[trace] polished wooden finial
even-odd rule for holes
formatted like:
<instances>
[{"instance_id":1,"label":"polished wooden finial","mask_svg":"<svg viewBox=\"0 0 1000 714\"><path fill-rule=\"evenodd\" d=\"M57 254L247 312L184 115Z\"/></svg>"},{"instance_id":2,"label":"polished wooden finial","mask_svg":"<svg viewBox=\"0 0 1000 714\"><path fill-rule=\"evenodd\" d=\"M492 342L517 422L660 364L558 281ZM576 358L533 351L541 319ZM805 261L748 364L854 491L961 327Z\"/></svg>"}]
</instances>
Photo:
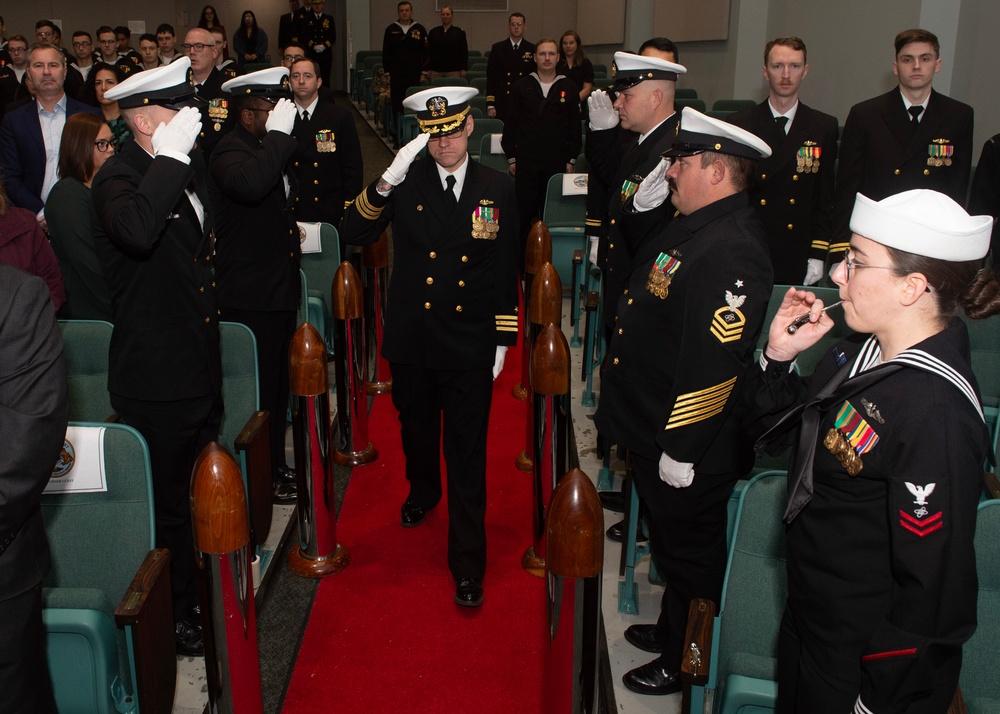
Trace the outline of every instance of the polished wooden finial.
<instances>
[{"instance_id":1,"label":"polished wooden finial","mask_svg":"<svg viewBox=\"0 0 1000 714\"><path fill-rule=\"evenodd\" d=\"M546 519L546 568L554 574L568 578L585 578L599 575L602 571L604 556L604 516L597 490L588 476L579 469L573 469L562 477L552 495Z\"/></svg>"},{"instance_id":2,"label":"polished wooden finial","mask_svg":"<svg viewBox=\"0 0 1000 714\"><path fill-rule=\"evenodd\" d=\"M344 320L354 319L362 317L364 313L363 286L361 279L349 261L343 261L337 270L332 285L332 313L334 318Z\"/></svg>"},{"instance_id":3,"label":"polished wooden finial","mask_svg":"<svg viewBox=\"0 0 1000 714\"><path fill-rule=\"evenodd\" d=\"M525 251L525 272L535 275L545 262L552 262L552 243L548 227L539 219L532 226L528 234Z\"/></svg>"},{"instance_id":4,"label":"polished wooden finial","mask_svg":"<svg viewBox=\"0 0 1000 714\"><path fill-rule=\"evenodd\" d=\"M249 542L249 528L246 495L240 470L234 458L217 442L207 444L198 457L193 470L190 501L191 505L195 548L203 553L224 554L238 550Z\"/></svg>"},{"instance_id":5,"label":"polished wooden finial","mask_svg":"<svg viewBox=\"0 0 1000 714\"><path fill-rule=\"evenodd\" d=\"M570 388L570 372L571 368L569 346L562 331L551 322L543 328L537 338L531 358L531 388L533 392L544 395L554 396L568 393Z\"/></svg>"},{"instance_id":6,"label":"polished wooden finial","mask_svg":"<svg viewBox=\"0 0 1000 714\"><path fill-rule=\"evenodd\" d=\"M326 393L328 389L328 357L325 343L317 330L309 323L302 323L294 334L289 347L290 390L293 395L304 396L313 396Z\"/></svg>"},{"instance_id":7,"label":"polished wooden finial","mask_svg":"<svg viewBox=\"0 0 1000 714\"><path fill-rule=\"evenodd\" d=\"M561 323L562 300L562 286L559 274L551 262L545 262L535 275L531 290L530 303L530 319L533 324L544 325L551 323L557 325Z\"/></svg>"}]
</instances>

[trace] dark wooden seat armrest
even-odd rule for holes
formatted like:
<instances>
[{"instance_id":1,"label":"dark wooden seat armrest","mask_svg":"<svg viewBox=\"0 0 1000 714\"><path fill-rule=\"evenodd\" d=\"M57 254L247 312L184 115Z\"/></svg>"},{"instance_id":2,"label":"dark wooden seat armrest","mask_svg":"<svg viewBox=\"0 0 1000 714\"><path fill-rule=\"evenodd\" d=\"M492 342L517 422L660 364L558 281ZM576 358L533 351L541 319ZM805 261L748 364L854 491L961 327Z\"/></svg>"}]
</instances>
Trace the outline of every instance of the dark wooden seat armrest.
<instances>
[{"instance_id":1,"label":"dark wooden seat armrest","mask_svg":"<svg viewBox=\"0 0 1000 714\"><path fill-rule=\"evenodd\" d=\"M993 472L985 472L984 477L986 488L992 498L1000 498L1000 478L998 478L997 474Z\"/></svg>"},{"instance_id":2,"label":"dark wooden seat armrest","mask_svg":"<svg viewBox=\"0 0 1000 714\"><path fill-rule=\"evenodd\" d=\"M251 416L237 437L234 445L237 452L245 452L245 479L248 489L247 497L250 516L251 546L254 549L266 540L270 529L272 517L272 461L270 447L270 431L272 427L269 411L259 410ZM277 418L284 424L285 414Z\"/></svg>"},{"instance_id":3,"label":"dark wooden seat armrest","mask_svg":"<svg viewBox=\"0 0 1000 714\"><path fill-rule=\"evenodd\" d=\"M707 683L712 653L712 642L716 604L712 601L704 599L695 599L690 604L684 643L688 643L682 660L680 677L684 683L694 685L703 685Z\"/></svg>"},{"instance_id":4,"label":"dark wooden seat armrest","mask_svg":"<svg viewBox=\"0 0 1000 714\"><path fill-rule=\"evenodd\" d=\"M116 622L121 626L133 629L131 638L135 659L134 665L139 709L145 714L169 714L172 708L176 677L175 639L169 567L170 551L160 548L148 553L115 611Z\"/></svg>"},{"instance_id":5,"label":"dark wooden seat armrest","mask_svg":"<svg viewBox=\"0 0 1000 714\"><path fill-rule=\"evenodd\" d=\"M584 251L578 249L573 251L572 258L572 262L578 265L582 265L584 258Z\"/></svg>"},{"instance_id":6,"label":"dark wooden seat armrest","mask_svg":"<svg viewBox=\"0 0 1000 714\"><path fill-rule=\"evenodd\" d=\"M235 448L239 451L245 451L250 450L252 444L256 439L260 437L261 432L267 425L269 412L265 410L259 410L251 415L238 435L235 441Z\"/></svg>"}]
</instances>

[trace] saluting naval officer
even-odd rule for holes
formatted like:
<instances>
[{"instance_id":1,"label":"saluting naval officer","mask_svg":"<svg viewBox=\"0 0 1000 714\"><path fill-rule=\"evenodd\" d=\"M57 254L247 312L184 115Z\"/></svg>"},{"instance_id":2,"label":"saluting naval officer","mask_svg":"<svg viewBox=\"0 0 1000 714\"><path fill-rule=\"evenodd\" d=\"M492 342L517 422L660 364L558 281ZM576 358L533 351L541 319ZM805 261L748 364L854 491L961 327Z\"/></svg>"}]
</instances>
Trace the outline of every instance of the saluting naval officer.
<instances>
[{"instance_id":1,"label":"saluting naval officer","mask_svg":"<svg viewBox=\"0 0 1000 714\"><path fill-rule=\"evenodd\" d=\"M973 154L973 107L934 91L932 81L941 68L939 38L925 29L910 29L899 33L894 40L895 58L892 67L900 85L884 94L855 105L849 113L841 139L834 212L835 222L830 248L831 263L834 267L847 249L851 234L848 223L858 192L876 201L906 190L921 188L941 192L960 204L965 204Z\"/></svg>"},{"instance_id":2,"label":"saluting naval officer","mask_svg":"<svg viewBox=\"0 0 1000 714\"><path fill-rule=\"evenodd\" d=\"M424 90L408 97L403 106L416 112L422 134L403 147L382 177L368 186L347 211L341 228L347 242L374 243L390 221L393 225L393 268L389 287L382 354L391 364L393 379L392 401L398 410L410 492L400 511L403 527L418 526L442 496L440 457L443 419L443 450L447 467L449 520L448 563L456 584L455 603L472 607L482 604L486 556L486 441L493 382L502 369L507 348L516 344L518 292L517 263L517 207L512 179L469 159L468 139L474 127L468 102L477 93L473 87L443 87ZM425 145L431 158L411 163Z\"/></svg>"},{"instance_id":3,"label":"saluting naval officer","mask_svg":"<svg viewBox=\"0 0 1000 714\"><path fill-rule=\"evenodd\" d=\"M625 208L626 231L648 229L642 222L660 224L655 211L635 212L669 198L680 214L648 241L635 259L635 268L618 305L618 318L608 353L596 422L602 433L629 450L635 483L648 511L653 560L667 583L657 624L632 625L624 634L629 643L660 657L623 675L626 687L642 694L671 694L681 690L679 675L689 603L694 597L719 601L726 562L726 505L735 482L749 471L755 457L743 425L742 382L751 363L771 291L772 273L762 226L746 195L758 159L771 153L765 142L744 130L686 108L682 111L679 133L665 155L674 159L664 177L663 163L648 175Z\"/></svg>"},{"instance_id":4,"label":"saluting naval officer","mask_svg":"<svg viewBox=\"0 0 1000 714\"><path fill-rule=\"evenodd\" d=\"M769 85L769 98L756 106L728 117L728 121L765 139L772 148L772 155L758 163L751 199L764 223L773 266L775 283L813 285L823 276L832 225L838 123L836 118L807 106L798 99L799 87L808 73L806 46L799 37L782 37L768 42L765 48L763 74Z\"/></svg>"},{"instance_id":5,"label":"saluting naval officer","mask_svg":"<svg viewBox=\"0 0 1000 714\"><path fill-rule=\"evenodd\" d=\"M290 70L290 81L295 104L296 116L292 134L297 143L297 149L293 157L293 168L299 180L299 191L295 198L295 216L298 221L326 222L338 227L348 205L360 191L363 185L363 161L359 140L352 113L321 96L322 83L317 63L313 60L303 58L292 63Z\"/></svg>"},{"instance_id":6,"label":"saluting naval officer","mask_svg":"<svg viewBox=\"0 0 1000 714\"><path fill-rule=\"evenodd\" d=\"M221 88L230 95L236 126L218 143L210 162L213 207L217 210L215 263L218 300L224 320L245 323L253 332L257 342L260 406L271 415L270 437L273 497L276 502L291 501L296 495L294 474L285 463L286 412L289 402L288 348L296 326L296 312L300 296L300 243L293 208L298 181L289 166L298 144L291 134L296 115L289 85L289 69L276 66L228 80Z\"/></svg>"},{"instance_id":7,"label":"saluting naval officer","mask_svg":"<svg viewBox=\"0 0 1000 714\"><path fill-rule=\"evenodd\" d=\"M108 387L112 405L127 425L137 428L149 445L155 501L157 546L169 548L177 651L191 656L202 652L201 626L192 609L198 604L189 496L191 472L197 455L206 444L217 439L222 415L219 315L215 292L210 235L213 224L204 159L194 145L201 128L200 112L194 107L178 108L195 95L188 58L180 58L168 65L136 73L106 93L106 98L117 101L133 138L101 168L93 182L92 195L102 228L94 242L104 263L111 293L115 327L110 346Z\"/></svg>"}]
</instances>

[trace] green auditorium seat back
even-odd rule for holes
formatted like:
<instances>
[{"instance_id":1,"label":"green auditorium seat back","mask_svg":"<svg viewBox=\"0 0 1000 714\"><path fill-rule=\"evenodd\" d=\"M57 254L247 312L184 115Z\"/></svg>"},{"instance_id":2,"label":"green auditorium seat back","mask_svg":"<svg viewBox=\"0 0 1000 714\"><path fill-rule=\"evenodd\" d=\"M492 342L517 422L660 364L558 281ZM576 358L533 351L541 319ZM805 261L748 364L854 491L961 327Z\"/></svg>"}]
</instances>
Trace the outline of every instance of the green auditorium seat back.
<instances>
[{"instance_id":1,"label":"green auditorium seat back","mask_svg":"<svg viewBox=\"0 0 1000 714\"><path fill-rule=\"evenodd\" d=\"M1000 679L996 675L998 643L1000 639L1000 500L992 499L981 502L978 509L975 542L976 559L979 581L977 617L978 623L977 628L971 639L964 644L960 686L970 714L1000 714Z\"/></svg>"},{"instance_id":2,"label":"green auditorium seat back","mask_svg":"<svg viewBox=\"0 0 1000 714\"><path fill-rule=\"evenodd\" d=\"M552 242L552 261L559 274L562 285L568 288L571 284L573 251L587 248L587 240L584 233L586 217L586 194L563 195L563 178L565 174L560 173L552 176L548 182L542 219L549 231ZM586 179L587 174L572 174L575 178Z\"/></svg>"},{"instance_id":3,"label":"green auditorium seat back","mask_svg":"<svg viewBox=\"0 0 1000 714\"><path fill-rule=\"evenodd\" d=\"M479 158L478 152L482 144L484 136L503 133L503 124L502 120L494 118L484 118L475 121L473 131L469 138L468 145L473 159L478 160Z\"/></svg>"},{"instance_id":4,"label":"green auditorium seat back","mask_svg":"<svg viewBox=\"0 0 1000 714\"><path fill-rule=\"evenodd\" d=\"M320 232L322 253L304 253L301 257L300 266L307 279L308 313L309 321L325 339L329 351L333 352L332 332L333 324L331 291L334 277L341 261L338 229L331 224L321 223Z\"/></svg>"},{"instance_id":5,"label":"green auditorium seat back","mask_svg":"<svg viewBox=\"0 0 1000 714\"><path fill-rule=\"evenodd\" d=\"M85 320L60 320L58 324L63 339L68 381L69 420L99 422L107 420L113 413L108 390L109 349L113 327L109 322Z\"/></svg>"}]
</instances>

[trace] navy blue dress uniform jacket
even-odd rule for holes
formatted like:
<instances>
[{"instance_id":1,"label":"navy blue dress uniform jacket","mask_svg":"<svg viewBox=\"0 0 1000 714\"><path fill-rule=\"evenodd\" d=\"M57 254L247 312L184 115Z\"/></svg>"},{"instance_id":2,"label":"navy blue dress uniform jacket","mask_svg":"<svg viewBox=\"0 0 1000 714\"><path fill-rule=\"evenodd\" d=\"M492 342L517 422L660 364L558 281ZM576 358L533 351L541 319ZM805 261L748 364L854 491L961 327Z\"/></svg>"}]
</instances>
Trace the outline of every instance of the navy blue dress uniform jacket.
<instances>
[{"instance_id":1,"label":"navy blue dress uniform jacket","mask_svg":"<svg viewBox=\"0 0 1000 714\"><path fill-rule=\"evenodd\" d=\"M600 237L598 248L598 266L604 270L605 279L604 292L607 307L604 311L605 326L612 327L617 303L629 279L634 259L649 233L643 230L623 231L622 220L623 207L637 189L642 180L660 163L660 154L672 147L679 121L679 112L675 112L651 132L642 143L638 143L639 135L616 128L605 130L588 130L587 155L591 165L591 175L599 177L597 184L607 186L605 205L606 230ZM669 199L650 215L656 215L660 230L674 217L675 211ZM588 207L592 204L588 194ZM648 216L643 223L649 224Z\"/></svg>"},{"instance_id":2,"label":"navy blue dress uniform jacket","mask_svg":"<svg viewBox=\"0 0 1000 714\"><path fill-rule=\"evenodd\" d=\"M5 446L0 452L0 492L2 499L0 510L0 602L21 594L41 583L50 567L50 554L39 505L41 493L48 482L64 442L68 415L67 382L62 343L47 287L43 280L12 266L0 264L0 428ZM0 617L0 628L12 627L7 617Z\"/></svg>"},{"instance_id":3,"label":"navy blue dress uniform jacket","mask_svg":"<svg viewBox=\"0 0 1000 714\"><path fill-rule=\"evenodd\" d=\"M97 249L106 266L108 283L112 292L115 328L110 345L109 392L135 400L166 401L221 395L221 369L217 304L211 252L210 229L213 222L204 162L198 150L190 152L191 165L165 156L154 158L132 140L103 166L93 181L92 194L103 230L94 237ZM206 213L203 226L185 190L194 190Z\"/></svg>"},{"instance_id":4,"label":"navy blue dress uniform jacket","mask_svg":"<svg viewBox=\"0 0 1000 714\"><path fill-rule=\"evenodd\" d=\"M269 131L261 141L239 125L220 141L213 154L210 164L213 207L217 210L215 268L218 304L224 308L258 311L294 311L299 303L301 286L299 267L301 251L299 235L292 206L296 182L294 174L289 174L291 194L287 196L282 173L297 148L295 138L278 131Z\"/></svg>"},{"instance_id":5,"label":"navy blue dress uniform jacket","mask_svg":"<svg viewBox=\"0 0 1000 714\"><path fill-rule=\"evenodd\" d=\"M492 45L487 64L487 78L486 99L487 107L494 107L498 118L506 121L511 92L515 83L520 79L527 76L537 68L534 58L535 45L525 40L520 41L518 51L514 52L511 40L508 38Z\"/></svg>"},{"instance_id":6,"label":"navy blue dress uniform jacket","mask_svg":"<svg viewBox=\"0 0 1000 714\"><path fill-rule=\"evenodd\" d=\"M836 679L858 683L844 709L849 712L858 693L868 712L885 713L946 711L956 688L962 645L976 628L977 580L973 543L984 462L989 448L989 436L981 411L978 385L971 371L968 331L963 322L954 317L948 327L883 364L875 338L858 334L830 349L809 380L789 373L788 363L767 362L766 371L754 366L748 388L750 417L763 428L775 423L786 410L814 396L843 365L852 365L848 378L836 390L820 423L813 470L814 496L787 528L789 594L788 609L805 655ZM862 469L852 478L823 442L828 433L841 418ZM904 367L867 386L857 387L857 376L884 370L895 363ZM792 444L798 437L790 433L785 441Z\"/></svg>"},{"instance_id":7,"label":"navy blue dress uniform jacket","mask_svg":"<svg viewBox=\"0 0 1000 714\"><path fill-rule=\"evenodd\" d=\"M748 471L754 457L744 424L741 396L771 293L772 275L762 226L744 191L710 204L688 216L678 216L643 247L618 306L617 319L608 352L596 422L600 432L618 444L655 462L663 451L676 461L693 464L698 474L725 474ZM669 286L655 294L664 281L651 273L669 274ZM650 220L643 214L629 213L627 219Z\"/></svg>"},{"instance_id":8,"label":"navy blue dress uniform jacket","mask_svg":"<svg viewBox=\"0 0 1000 714\"><path fill-rule=\"evenodd\" d=\"M973 154L973 108L932 90L917 128L913 131L899 89L895 88L887 93L855 105L848 116L841 140L836 192L834 233L831 238L830 251L838 261L850 240L849 220L858 191L874 201L911 189L930 189L946 194L961 205L965 204ZM941 151L953 152L950 157L936 159L930 154Z\"/></svg>"},{"instance_id":9,"label":"navy blue dress uniform jacket","mask_svg":"<svg viewBox=\"0 0 1000 714\"><path fill-rule=\"evenodd\" d=\"M1000 224L996 221L1000 216L1000 144L1000 133L991 137L984 143L972 182L968 204L968 212L972 215L989 215L995 218L991 239L991 250L996 261L998 242L1000 242Z\"/></svg>"},{"instance_id":10,"label":"navy blue dress uniform jacket","mask_svg":"<svg viewBox=\"0 0 1000 714\"><path fill-rule=\"evenodd\" d=\"M309 222L323 221L338 226L346 208L363 188L363 161L358 135L351 112L321 97L308 121L296 118L291 136L298 142L293 158L293 168L299 180L299 190L295 200L295 215L297 220Z\"/></svg>"},{"instance_id":11,"label":"navy blue dress uniform jacket","mask_svg":"<svg viewBox=\"0 0 1000 714\"><path fill-rule=\"evenodd\" d=\"M772 149L772 156L758 161L754 185L750 191L751 201L764 223L776 284L800 284L805 274L808 259L826 260L832 223L837 149L838 124L835 117L815 110L799 102L794 119L787 133L777 127L767 100L756 106L728 117L727 121L752 133L766 141Z\"/></svg>"},{"instance_id":12,"label":"navy blue dress uniform jacket","mask_svg":"<svg viewBox=\"0 0 1000 714\"><path fill-rule=\"evenodd\" d=\"M382 352L387 361L443 370L466 370L493 366L497 345L516 345L519 282L517 277L518 215L512 179L471 160L457 208L448 209L435 162L428 158L412 164L405 180L386 198L377 193L374 181L360 194L344 216L341 233L346 243L367 244L376 241L391 221L392 225L393 265L389 287ZM473 220L477 215L493 221L498 228L486 238L473 237Z\"/></svg>"},{"instance_id":13,"label":"navy blue dress uniform jacket","mask_svg":"<svg viewBox=\"0 0 1000 714\"><path fill-rule=\"evenodd\" d=\"M196 88L197 97L202 101L197 105L202 115L202 129L199 136L198 143L207 164L216 145L235 125L230 96L222 90L222 84L238 75L236 70L231 68L220 69L214 66L205 81Z\"/></svg>"},{"instance_id":14,"label":"navy blue dress uniform jacket","mask_svg":"<svg viewBox=\"0 0 1000 714\"><path fill-rule=\"evenodd\" d=\"M504 152L508 158L515 158L521 163L542 165L559 164L560 171L566 163L575 162L582 144L580 125L580 112L578 91L573 83L565 76L558 76L550 88L547 96L543 96L540 84L536 76L529 75L515 83L510 95L501 143Z\"/></svg>"}]
</instances>

